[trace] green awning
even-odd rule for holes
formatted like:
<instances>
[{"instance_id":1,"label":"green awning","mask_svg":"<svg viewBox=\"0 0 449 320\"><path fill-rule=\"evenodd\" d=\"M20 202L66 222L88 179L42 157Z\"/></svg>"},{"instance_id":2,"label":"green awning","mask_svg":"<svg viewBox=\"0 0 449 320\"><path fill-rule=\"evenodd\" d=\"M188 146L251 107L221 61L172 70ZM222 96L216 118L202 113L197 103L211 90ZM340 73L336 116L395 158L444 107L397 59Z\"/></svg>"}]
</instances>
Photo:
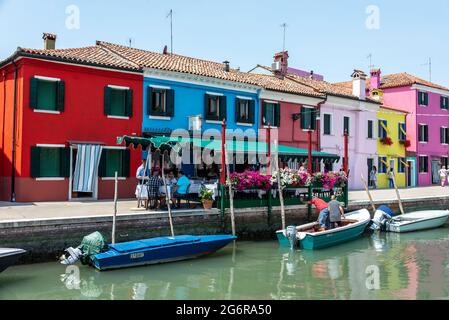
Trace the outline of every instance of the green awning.
<instances>
[{"instance_id":1,"label":"green awning","mask_svg":"<svg viewBox=\"0 0 449 320\"><path fill-rule=\"evenodd\" d=\"M140 144L146 150L150 145L153 150L160 149L162 150L175 148L180 150L183 144L192 143L194 147L213 150L214 152L221 153L221 140L206 140L198 138L173 137L157 136L148 138L133 136L123 136L121 137L117 137L117 144L122 144L124 141L127 147L132 144L136 149ZM267 153L267 142L262 142L242 140L227 140L226 145L228 152L235 153L253 154L262 153ZM306 149L282 145L278 145L278 154L280 158L287 159L291 159L306 160L308 156L308 150ZM314 159L334 161L339 161L339 156L334 154L318 151L312 151L312 156ZM275 145L271 144L271 151L275 153Z\"/></svg>"}]
</instances>

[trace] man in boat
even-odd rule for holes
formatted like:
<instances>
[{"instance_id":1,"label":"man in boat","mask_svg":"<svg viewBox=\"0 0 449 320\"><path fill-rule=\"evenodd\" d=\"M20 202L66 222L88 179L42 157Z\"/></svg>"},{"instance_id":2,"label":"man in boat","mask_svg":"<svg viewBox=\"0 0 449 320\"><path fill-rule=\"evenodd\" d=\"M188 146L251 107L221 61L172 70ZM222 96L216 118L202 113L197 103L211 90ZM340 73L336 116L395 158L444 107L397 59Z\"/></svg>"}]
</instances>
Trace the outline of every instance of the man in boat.
<instances>
[{"instance_id":1,"label":"man in boat","mask_svg":"<svg viewBox=\"0 0 449 320\"><path fill-rule=\"evenodd\" d=\"M336 228L337 226L341 226L341 220L342 216L344 219L344 210L339 201L337 201L336 196L332 194L331 199L331 200L328 205L329 216L330 224L331 228Z\"/></svg>"},{"instance_id":2,"label":"man in boat","mask_svg":"<svg viewBox=\"0 0 449 320\"><path fill-rule=\"evenodd\" d=\"M316 208L319 215L318 216L318 222L320 226L320 227L319 231L323 231L329 228L330 226L329 216L328 203L325 201L319 198L315 197L308 203L315 205Z\"/></svg>"}]
</instances>

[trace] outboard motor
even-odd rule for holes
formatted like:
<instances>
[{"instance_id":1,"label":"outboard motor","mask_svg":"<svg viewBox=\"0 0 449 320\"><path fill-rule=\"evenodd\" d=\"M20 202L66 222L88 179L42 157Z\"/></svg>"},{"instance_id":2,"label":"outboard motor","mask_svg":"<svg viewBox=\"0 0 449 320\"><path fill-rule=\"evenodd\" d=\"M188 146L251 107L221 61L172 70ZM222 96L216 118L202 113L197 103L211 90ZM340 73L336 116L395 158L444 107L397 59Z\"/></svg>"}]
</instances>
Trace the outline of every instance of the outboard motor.
<instances>
[{"instance_id":1,"label":"outboard motor","mask_svg":"<svg viewBox=\"0 0 449 320\"><path fill-rule=\"evenodd\" d=\"M298 243L296 236L297 233L296 226L288 226L286 229L286 237L288 238L292 249L296 248Z\"/></svg>"},{"instance_id":2,"label":"outboard motor","mask_svg":"<svg viewBox=\"0 0 449 320\"><path fill-rule=\"evenodd\" d=\"M380 205L375 212L374 216L372 220L371 219L372 223L369 227L373 230L385 230L386 226L386 222L394 216L394 213L388 206L384 205Z\"/></svg>"},{"instance_id":3,"label":"outboard motor","mask_svg":"<svg viewBox=\"0 0 449 320\"><path fill-rule=\"evenodd\" d=\"M70 247L65 250L65 254L63 254L60 258L61 265L62 264L67 265L71 265L76 263L83 255L82 251L77 247L77 248Z\"/></svg>"}]
</instances>

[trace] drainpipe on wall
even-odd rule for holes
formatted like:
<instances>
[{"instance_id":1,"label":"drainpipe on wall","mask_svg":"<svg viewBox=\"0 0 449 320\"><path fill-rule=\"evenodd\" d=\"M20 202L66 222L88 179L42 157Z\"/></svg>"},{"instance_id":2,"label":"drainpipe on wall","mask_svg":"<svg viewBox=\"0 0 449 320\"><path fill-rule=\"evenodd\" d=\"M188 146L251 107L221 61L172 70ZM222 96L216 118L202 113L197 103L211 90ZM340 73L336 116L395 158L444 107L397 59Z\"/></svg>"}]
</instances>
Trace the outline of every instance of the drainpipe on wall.
<instances>
[{"instance_id":1,"label":"drainpipe on wall","mask_svg":"<svg viewBox=\"0 0 449 320\"><path fill-rule=\"evenodd\" d=\"M6 68L5 68L2 73L3 85L3 109L2 128L2 139L1 146L2 150L4 150L5 130L5 124L6 106ZM0 168L3 168L3 162L2 160L1 166Z\"/></svg>"},{"instance_id":2,"label":"drainpipe on wall","mask_svg":"<svg viewBox=\"0 0 449 320\"><path fill-rule=\"evenodd\" d=\"M316 127L317 137L317 151L321 151L321 142L320 138L321 124L321 113L320 111L321 105L325 103L327 99L327 95L325 99L317 104L317 112L320 112L320 122L318 126L318 123Z\"/></svg>"},{"instance_id":3,"label":"drainpipe on wall","mask_svg":"<svg viewBox=\"0 0 449 320\"><path fill-rule=\"evenodd\" d=\"M16 147L16 141L15 137L16 127L17 101L16 103L17 97L16 99L17 91L17 72L18 68L16 63L17 62L13 61L14 69L14 91L13 98L14 96L13 107L13 115L12 138L12 152L11 179L11 202L15 202L16 201L15 190L15 167Z\"/></svg>"}]
</instances>

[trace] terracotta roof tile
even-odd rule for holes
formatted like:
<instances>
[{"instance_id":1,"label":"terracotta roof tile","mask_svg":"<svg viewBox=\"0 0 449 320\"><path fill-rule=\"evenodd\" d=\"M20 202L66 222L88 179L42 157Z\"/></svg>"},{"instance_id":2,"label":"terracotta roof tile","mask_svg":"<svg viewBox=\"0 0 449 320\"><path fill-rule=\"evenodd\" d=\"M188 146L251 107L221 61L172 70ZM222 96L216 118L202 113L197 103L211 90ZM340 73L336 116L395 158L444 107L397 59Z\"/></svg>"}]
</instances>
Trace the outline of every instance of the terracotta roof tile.
<instances>
[{"instance_id":1,"label":"terracotta roof tile","mask_svg":"<svg viewBox=\"0 0 449 320\"><path fill-rule=\"evenodd\" d=\"M407 73L403 72L404 73L389 74L381 77L380 89L395 88L395 87L410 86L416 84L427 86L433 88L445 90L449 90L449 88L428 81L417 77ZM348 88L348 87L352 87L352 81L341 82L335 83L335 85ZM368 78L366 82L368 89L370 86L370 82Z\"/></svg>"}]
</instances>

